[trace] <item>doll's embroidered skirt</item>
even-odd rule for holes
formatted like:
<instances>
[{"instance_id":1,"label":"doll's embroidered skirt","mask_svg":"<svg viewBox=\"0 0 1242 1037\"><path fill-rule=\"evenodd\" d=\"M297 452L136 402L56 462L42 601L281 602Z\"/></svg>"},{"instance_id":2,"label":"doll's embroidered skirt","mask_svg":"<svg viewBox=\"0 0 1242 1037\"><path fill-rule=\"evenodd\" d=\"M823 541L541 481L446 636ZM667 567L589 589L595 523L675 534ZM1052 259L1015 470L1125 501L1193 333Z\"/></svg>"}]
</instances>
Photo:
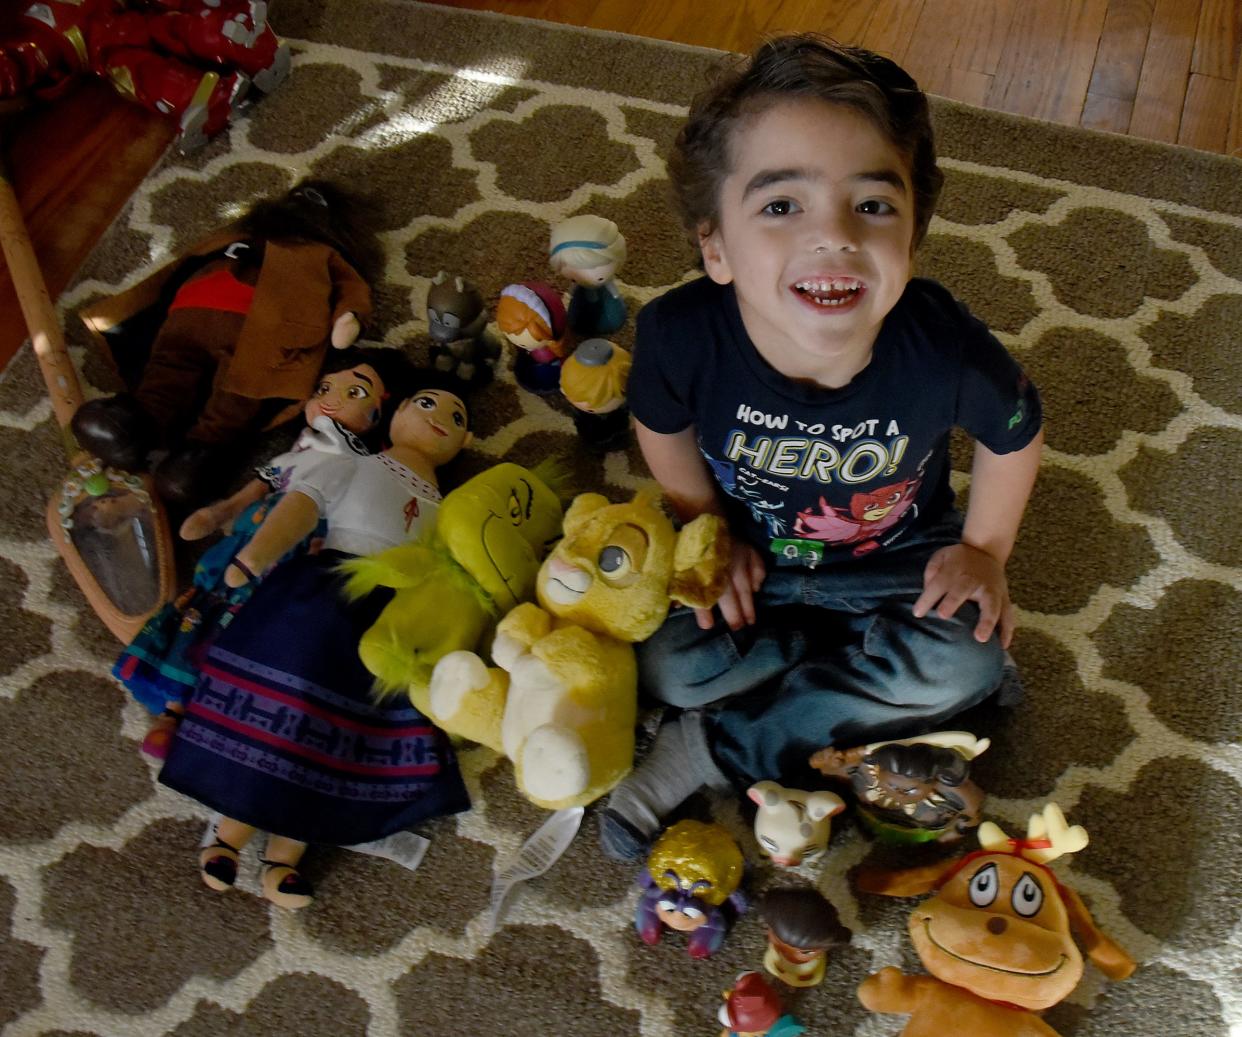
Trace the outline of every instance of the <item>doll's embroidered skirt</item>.
<instances>
[{"instance_id":1,"label":"doll's embroidered skirt","mask_svg":"<svg viewBox=\"0 0 1242 1037\"><path fill-rule=\"evenodd\" d=\"M200 662L212 641L250 597L255 585L251 583L238 588L228 588L223 579L224 571L236 553L249 541L283 494L273 493L247 507L234 520L232 532L207 549L196 564L191 586L175 600L165 605L148 621L120 655L111 672L150 713L159 715L169 703L184 705L198 683ZM327 527L322 521L316 531L285 555L282 562L305 550Z\"/></svg>"},{"instance_id":2,"label":"doll's embroidered skirt","mask_svg":"<svg viewBox=\"0 0 1242 1037\"><path fill-rule=\"evenodd\" d=\"M392 596L383 588L351 604L341 593L343 581L335 566L347 556L326 550L319 555L297 557L275 568L209 649L159 780L228 817L268 832L307 842L348 845L372 841L431 817L468 809L468 797L447 738L401 694L377 702L372 693L373 678L358 659L357 644Z\"/></svg>"}]
</instances>

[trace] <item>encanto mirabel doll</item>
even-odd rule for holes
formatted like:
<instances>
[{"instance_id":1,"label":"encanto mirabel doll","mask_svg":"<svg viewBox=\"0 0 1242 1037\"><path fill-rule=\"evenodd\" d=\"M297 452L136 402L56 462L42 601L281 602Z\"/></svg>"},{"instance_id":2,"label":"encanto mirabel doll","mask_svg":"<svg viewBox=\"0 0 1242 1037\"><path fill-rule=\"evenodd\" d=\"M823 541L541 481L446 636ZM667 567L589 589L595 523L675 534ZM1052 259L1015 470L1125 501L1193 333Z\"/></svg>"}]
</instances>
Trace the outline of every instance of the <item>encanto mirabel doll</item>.
<instances>
[{"instance_id":1,"label":"encanto mirabel doll","mask_svg":"<svg viewBox=\"0 0 1242 1037\"><path fill-rule=\"evenodd\" d=\"M162 759L198 678L198 665L204 650L253 592L254 581L232 589L223 584L224 569L263 523L298 469L340 454L366 455L376 443L388 391L399 394L412 376L412 365L398 349L350 349L333 354L304 410L307 425L290 450L268 461L236 494L194 511L181 526L180 536L192 542L218 532L226 534L199 558L190 588L152 617L122 652L113 668L113 674L155 717L141 745L144 753ZM292 548L289 553L308 548L323 531L321 527Z\"/></svg>"},{"instance_id":2,"label":"encanto mirabel doll","mask_svg":"<svg viewBox=\"0 0 1242 1037\"><path fill-rule=\"evenodd\" d=\"M189 256L122 294L83 310L81 317L105 341L134 386L132 392L86 402L75 414L71 427L81 446L110 466L129 471L143 470L153 449L169 450L154 472L157 490L170 504L187 508L218 496L228 475L229 448L258 430L294 418L316 384L328 346L343 348L354 343L371 308L370 290L359 269L370 250L357 230L355 201L326 181L303 181L281 197L258 202L245 217L196 246ZM150 349L140 372L125 368L128 358Z\"/></svg>"},{"instance_id":3,"label":"encanto mirabel doll","mask_svg":"<svg viewBox=\"0 0 1242 1037\"><path fill-rule=\"evenodd\" d=\"M399 403L389 427L390 446L381 454L362 457L343 455L296 472L283 498L225 571L226 584L237 587L255 578L325 519L328 530L319 553L299 555L275 568L206 653L199 680L171 746L159 780L222 814L213 844L200 851L200 874L210 889L227 890L236 880L239 852L259 828L271 834L262 860L264 895L279 906L298 909L310 903L314 892L297 868L308 842L347 846L370 842L434 816L459 812L470 804L448 739L403 697L378 700L356 646L392 597L385 587L350 601L343 593L342 560L395 547L432 530L440 497L435 470L453 458L470 439L467 408L458 392L427 386Z\"/></svg>"},{"instance_id":4,"label":"encanto mirabel doll","mask_svg":"<svg viewBox=\"0 0 1242 1037\"><path fill-rule=\"evenodd\" d=\"M582 343L563 361L560 374L560 386L562 394L574 408L573 419L579 436L587 445L603 450L621 446L627 440L629 429L629 412L626 402L626 389L631 363L630 353L604 339L592 338Z\"/></svg>"},{"instance_id":5,"label":"encanto mirabel doll","mask_svg":"<svg viewBox=\"0 0 1242 1037\"><path fill-rule=\"evenodd\" d=\"M613 279L626 259L626 240L613 221L595 215L578 215L563 221L552 228L549 249L549 261L554 272L576 283L568 310L568 325L578 336L591 337L607 335L619 329L626 321L627 307Z\"/></svg>"},{"instance_id":6,"label":"encanto mirabel doll","mask_svg":"<svg viewBox=\"0 0 1242 1037\"><path fill-rule=\"evenodd\" d=\"M527 282L508 285L502 290L496 313L497 327L518 350L514 365L514 377L521 387L536 393L554 392L558 389L561 364L566 352L566 314L560 295L553 287L542 282Z\"/></svg>"}]
</instances>

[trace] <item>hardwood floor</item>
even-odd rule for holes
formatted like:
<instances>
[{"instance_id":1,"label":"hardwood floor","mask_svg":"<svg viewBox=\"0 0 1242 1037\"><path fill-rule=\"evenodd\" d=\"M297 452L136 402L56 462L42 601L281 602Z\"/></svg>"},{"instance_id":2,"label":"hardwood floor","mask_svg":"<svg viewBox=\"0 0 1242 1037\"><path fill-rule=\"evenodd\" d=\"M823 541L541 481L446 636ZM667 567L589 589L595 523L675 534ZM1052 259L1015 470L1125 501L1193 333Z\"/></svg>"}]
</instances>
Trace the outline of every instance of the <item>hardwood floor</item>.
<instances>
[{"instance_id":1,"label":"hardwood floor","mask_svg":"<svg viewBox=\"0 0 1242 1037\"><path fill-rule=\"evenodd\" d=\"M448 6L494 11L731 50L748 50L765 33L813 30L884 53L903 64L927 91L984 107L1242 157L1242 0L728 0L712 4L697 0L430 0ZM87 82L49 108L28 111L0 131L15 188L51 294L55 298L170 141L173 133L164 121L118 99L100 82ZM0 365L6 362L24 338L24 326L6 273L0 269ZM279 0L274 0L272 19L280 27Z\"/></svg>"},{"instance_id":2,"label":"hardwood floor","mask_svg":"<svg viewBox=\"0 0 1242 1037\"><path fill-rule=\"evenodd\" d=\"M712 4L691 0L429 0L447 6L489 10L733 50L748 51L763 33L814 30L886 54L899 62L930 92L987 108L1242 156L1242 82L1238 56L1242 43L1242 0L736 0Z\"/></svg>"}]
</instances>

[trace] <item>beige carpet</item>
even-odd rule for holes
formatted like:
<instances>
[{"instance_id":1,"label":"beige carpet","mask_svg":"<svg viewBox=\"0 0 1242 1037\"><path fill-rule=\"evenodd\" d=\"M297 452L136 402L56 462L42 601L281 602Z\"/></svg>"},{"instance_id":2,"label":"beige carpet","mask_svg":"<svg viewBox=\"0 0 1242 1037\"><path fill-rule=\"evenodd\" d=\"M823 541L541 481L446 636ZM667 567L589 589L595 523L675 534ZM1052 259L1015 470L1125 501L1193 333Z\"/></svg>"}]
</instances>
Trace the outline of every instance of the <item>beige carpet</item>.
<instances>
[{"instance_id":1,"label":"beige carpet","mask_svg":"<svg viewBox=\"0 0 1242 1037\"><path fill-rule=\"evenodd\" d=\"M1106 985L1095 971L1049 1018L1066 1036L1219 1037L1242 1025L1242 899L1237 878L1242 791L1237 636L1242 623L1242 386L1236 346L1242 319L1242 164L943 104L936 106L948 188L921 262L987 320L1042 386L1048 415L1048 455L1011 570L1022 622L1015 650L1029 689L1027 702L991 723L995 745L977 768L994 816L1010 826L1051 796L1092 833L1092 844L1062 872L1143 966L1128 983ZM737 970L760 964L761 923L747 915L717 959L691 963L677 938L648 949L632 933L633 873L598 856L592 818L564 861L520 894L508 926L489 940L484 925L492 864L507 858L542 815L513 796L509 769L479 749L462 756L476 809L424 829L432 845L419 871L333 849L307 855L320 900L303 914L280 913L248 893L210 894L197 880L193 852L202 824L197 808L158 786L136 747L144 716L107 677L116 646L87 609L43 536L42 508L63 467L46 402L27 351L0 380L0 572L9 588L0 607L0 1016L11 1035L123 1034L480 1035L714 1034L715 1005ZM622 287L635 307L691 273L692 261L664 201L662 158L687 101L714 55L674 46L386 0L280 0L275 20L297 51L291 81L201 154L169 160L151 176L63 300L68 311L113 289L234 214L235 207L306 172L343 178L379 195L388 268L377 293L384 341L427 348L420 307L430 277L444 267L475 277L493 299L508 281L545 276L548 223L582 210L613 217L631 243ZM904 933L905 905L853 895L848 874L871 850L847 821L821 871L779 878L819 885L854 934L820 987L792 999L813 1034L896 1034L896 1017L867 1022L852 989L882 964L914 966ZM575 486L626 494L645 477L634 453L578 455L565 409L516 390L506 373L477 403L479 441L463 470L497 459L571 455ZM717 813L744 835L738 808L720 803ZM88 358L87 375L104 387L103 365ZM760 865L753 887L774 881Z\"/></svg>"}]
</instances>

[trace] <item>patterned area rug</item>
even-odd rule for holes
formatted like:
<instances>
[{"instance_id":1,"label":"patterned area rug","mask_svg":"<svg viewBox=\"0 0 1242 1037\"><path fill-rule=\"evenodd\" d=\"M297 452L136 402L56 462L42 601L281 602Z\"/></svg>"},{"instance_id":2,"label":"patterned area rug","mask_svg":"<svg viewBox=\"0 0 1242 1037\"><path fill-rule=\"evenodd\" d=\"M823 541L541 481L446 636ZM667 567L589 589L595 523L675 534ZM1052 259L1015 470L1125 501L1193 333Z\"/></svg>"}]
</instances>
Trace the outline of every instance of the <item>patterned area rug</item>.
<instances>
[{"instance_id":1,"label":"patterned area rug","mask_svg":"<svg viewBox=\"0 0 1242 1037\"><path fill-rule=\"evenodd\" d=\"M1228 160L944 105L935 107L949 187L920 261L994 327L1043 389L1048 416L1047 458L1010 571L1022 622L1014 649L1029 691L1023 704L983 721L995 743L976 768L993 816L1011 831L1049 797L1091 832L1091 844L1060 872L1087 897L1099 921L1143 963L1131 981L1108 985L1095 970L1048 1019L1066 1036L1216 1037L1242 1027L1242 906L1236 876L1242 803L1237 631L1242 627L1242 411L1236 330L1242 326L1242 165ZM202 812L160 786L137 748L145 717L106 675L117 646L89 611L45 539L42 512L64 463L28 349L0 379L0 571L10 589L0 606L0 1023L13 1035L93 1034L518 1035L553 1033L595 1037L711 1033L721 990L762 959L762 923L745 915L717 958L692 963L678 938L649 949L633 934L634 872L599 857L593 817L561 863L521 890L506 926L490 938L485 924L491 875L543 818L513 793L509 767L478 748L462 755L476 809L422 830L432 844L419 870L335 849L313 850L306 865L320 897L309 911L284 914L246 891L214 895L195 876ZM169 159L150 177L63 300L75 343L72 310L123 285L235 214L237 207L310 171L367 187L376 197L387 257L375 336L426 355L422 298L440 268L472 276L493 300L507 282L545 277L549 224L584 210L614 218L630 240L621 285L633 308L694 272L664 195L662 160L685 105L718 54L392 0L281 0L275 15L297 54L291 80L202 153ZM876 851L847 819L822 866L785 876L757 863L751 885L814 883L834 902L853 939L833 956L824 985L790 999L812 1034L894 1034L898 1018L868 1019L852 992L863 976L888 963L916 969L903 924L911 904L854 894L850 871ZM498 459L570 458L574 491L598 487L620 499L646 479L634 449L600 457L578 450L567 409L514 387L507 368L476 404L479 437L460 475ZM739 805L709 805L757 857ZM81 350L87 379L108 388L105 366Z\"/></svg>"}]
</instances>

